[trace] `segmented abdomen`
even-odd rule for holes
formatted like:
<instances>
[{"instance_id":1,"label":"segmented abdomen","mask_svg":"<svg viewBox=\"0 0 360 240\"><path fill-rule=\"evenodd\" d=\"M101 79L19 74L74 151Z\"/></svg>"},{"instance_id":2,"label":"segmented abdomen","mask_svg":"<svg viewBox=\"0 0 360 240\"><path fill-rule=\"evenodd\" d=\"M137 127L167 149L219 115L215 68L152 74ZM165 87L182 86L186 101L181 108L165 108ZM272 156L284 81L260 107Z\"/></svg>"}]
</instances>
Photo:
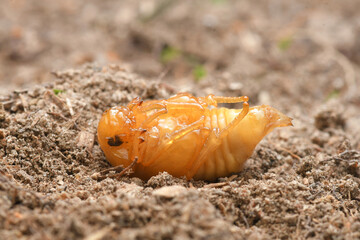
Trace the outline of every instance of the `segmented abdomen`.
<instances>
[{"instance_id":1,"label":"segmented abdomen","mask_svg":"<svg viewBox=\"0 0 360 240\"><path fill-rule=\"evenodd\" d=\"M219 177L228 175L233 172L237 172L241 170L242 166L242 161L236 160L236 154L234 154L234 149L230 149L229 141L231 141L228 134L227 136L223 138L220 145L213 153L209 153L207 160L205 162L199 169L194 177L195 179L199 179L214 180ZM239 111L235 110L223 108L218 108L210 110L210 115L205 121L205 126L211 129L217 128L220 130L225 128L233 119L236 114L229 111Z\"/></svg>"}]
</instances>

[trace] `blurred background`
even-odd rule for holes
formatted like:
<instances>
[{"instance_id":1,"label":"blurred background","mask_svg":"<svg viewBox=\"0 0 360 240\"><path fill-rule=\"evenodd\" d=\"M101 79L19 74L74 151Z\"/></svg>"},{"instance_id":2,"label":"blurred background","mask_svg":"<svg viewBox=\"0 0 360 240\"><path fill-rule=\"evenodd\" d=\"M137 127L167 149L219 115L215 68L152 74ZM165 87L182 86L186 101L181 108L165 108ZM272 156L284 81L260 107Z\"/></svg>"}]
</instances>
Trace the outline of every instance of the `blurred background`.
<instances>
[{"instance_id":1,"label":"blurred background","mask_svg":"<svg viewBox=\"0 0 360 240\"><path fill-rule=\"evenodd\" d=\"M112 63L119 64L148 79L162 81L178 91L189 91L199 95L211 93L226 95L249 95L254 103L273 103L289 109L295 104L311 108L314 102L321 103L340 96L346 96L346 100L357 105L360 103L357 85L358 69L360 62L360 1L346 0L291 1L281 0L270 1L262 0L255 1L215 0L200 1L186 0L181 1L169 0L102 0L72 1L0 0L0 95L13 90L27 88L35 84L51 81L53 77L51 72L94 62L100 66L105 66Z\"/></svg>"}]
</instances>

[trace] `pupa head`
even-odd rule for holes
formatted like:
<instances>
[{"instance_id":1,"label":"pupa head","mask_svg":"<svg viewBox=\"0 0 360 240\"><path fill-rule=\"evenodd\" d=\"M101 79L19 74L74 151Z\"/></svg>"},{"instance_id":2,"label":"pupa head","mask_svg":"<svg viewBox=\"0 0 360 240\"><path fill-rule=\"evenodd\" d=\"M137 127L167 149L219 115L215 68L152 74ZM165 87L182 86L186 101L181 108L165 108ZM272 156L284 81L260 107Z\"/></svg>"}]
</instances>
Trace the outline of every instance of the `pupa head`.
<instances>
[{"instance_id":1,"label":"pupa head","mask_svg":"<svg viewBox=\"0 0 360 240\"><path fill-rule=\"evenodd\" d=\"M106 111L105 111L100 120L97 131L98 139L101 148L104 152L108 161L114 166L118 165L120 160L122 165L125 162L131 162L128 158L132 145L132 141L134 133L132 130L135 125L135 121L132 112L128 108L124 107L114 107Z\"/></svg>"}]
</instances>

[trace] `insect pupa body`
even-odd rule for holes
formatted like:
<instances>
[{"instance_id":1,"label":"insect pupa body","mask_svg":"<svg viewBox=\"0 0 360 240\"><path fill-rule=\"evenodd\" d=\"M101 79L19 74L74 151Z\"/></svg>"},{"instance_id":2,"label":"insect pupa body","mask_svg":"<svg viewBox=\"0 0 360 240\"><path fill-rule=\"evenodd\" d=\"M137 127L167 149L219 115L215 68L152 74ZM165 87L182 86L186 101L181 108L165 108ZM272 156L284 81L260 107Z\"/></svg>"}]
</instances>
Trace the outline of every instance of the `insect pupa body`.
<instances>
[{"instance_id":1,"label":"insect pupa body","mask_svg":"<svg viewBox=\"0 0 360 240\"><path fill-rule=\"evenodd\" d=\"M205 98L196 98L187 93L165 100L143 102L139 100L131 102L127 107L115 107L104 113L98 127L98 139L101 147L105 154L108 161L114 166L122 165L127 168L136 158L137 162L133 168L133 176L146 179L159 173L165 171L176 177L185 176L190 179L214 180L219 177L227 176L242 169L245 162L251 155L254 149L263 137L277 127L287 126L291 125L291 119L270 106L265 105L249 108L246 101L241 109L217 108L217 102L231 101L227 98L209 96ZM247 97L242 97L242 101L247 100Z\"/></svg>"},{"instance_id":2,"label":"insect pupa body","mask_svg":"<svg viewBox=\"0 0 360 240\"><path fill-rule=\"evenodd\" d=\"M219 147L214 151L199 169L193 179L199 179L214 180L219 177L226 176L241 171L246 161L252 154L257 144L269 133L276 127L288 126L291 122L291 119L275 109L266 105L250 108L248 113L245 117L222 141ZM242 110L233 109L219 108L212 111L211 117L212 127L216 126L220 129L226 127Z\"/></svg>"}]
</instances>

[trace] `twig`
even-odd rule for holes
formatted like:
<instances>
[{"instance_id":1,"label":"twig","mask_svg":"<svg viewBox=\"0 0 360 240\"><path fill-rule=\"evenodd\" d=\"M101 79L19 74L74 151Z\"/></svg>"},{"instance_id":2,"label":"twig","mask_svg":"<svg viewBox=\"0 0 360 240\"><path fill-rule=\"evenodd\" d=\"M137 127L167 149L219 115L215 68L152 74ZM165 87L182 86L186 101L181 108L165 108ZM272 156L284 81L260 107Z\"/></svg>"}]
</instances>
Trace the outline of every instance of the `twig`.
<instances>
[{"instance_id":1,"label":"twig","mask_svg":"<svg viewBox=\"0 0 360 240\"><path fill-rule=\"evenodd\" d=\"M62 113L51 112L49 111L46 113L51 115L62 119L68 121L69 119L61 114Z\"/></svg>"},{"instance_id":2,"label":"twig","mask_svg":"<svg viewBox=\"0 0 360 240\"><path fill-rule=\"evenodd\" d=\"M68 107L70 115L73 116L74 115L74 111L70 100L69 98L66 98L66 103Z\"/></svg>"},{"instance_id":3,"label":"twig","mask_svg":"<svg viewBox=\"0 0 360 240\"><path fill-rule=\"evenodd\" d=\"M292 156L293 157L299 160L300 162L301 158L301 157L295 154L291 151L288 149L275 144L276 143L270 142L274 147L282 151L286 152Z\"/></svg>"},{"instance_id":4,"label":"twig","mask_svg":"<svg viewBox=\"0 0 360 240\"><path fill-rule=\"evenodd\" d=\"M46 91L44 95L44 98L46 98L56 105L59 109L65 112L65 115L70 115L70 111L67 105L59 98L52 92L50 91Z\"/></svg>"},{"instance_id":5,"label":"twig","mask_svg":"<svg viewBox=\"0 0 360 240\"><path fill-rule=\"evenodd\" d=\"M296 238L299 239L300 231L301 217L301 213L298 217L296 227Z\"/></svg>"},{"instance_id":6,"label":"twig","mask_svg":"<svg viewBox=\"0 0 360 240\"><path fill-rule=\"evenodd\" d=\"M135 157L134 161L127 167L120 172L119 174L114 174L118 176L114 176L116 177L119 178L121 177L134 167L138 160L138 157Z\"/></svg>"},{"instance_id":7,"label":"twig","mask_svg":"<svg viewBox=\"0 0 360 240\"><path fill-rule=\"evenodd\" d=\"M119 178L121 177L134 167L134 166L137 162L138 161L138 157L135 157L134 161L131 164L125 168L124 168L121 166L117 166L109 168L104 170L99 173L96 173L92 175L92 178L98 180L102 180L106 178ZM120 173L110 174L112 175L98 176L100 175L108 173L111 171L120 171L121 169L121 172Z\"/></svg>"},{"instance_id":8,"label":"twig","mask_svg":"<svg viewBox=\"0 0 360 240\"><path fill-rule=\"evenodd\" d=\"M343 202L342 199L338 198L336 195L336 191L335 186L332 186L332 194L335 198L336 199L339 201Z\"/></svg>"},{"instance_id":9,"label":"twig","mask_svg":"<svg viewBox=\"0 0 360 240\"><path fill-rule=\"evenodd\" d=\"M229 184L229 182L221 182L217 183L213 183L205 185L203 188L215 188L222 187Z\"/></svg>"},{"instance_id":10,"label":"twig","mask_svg":"<svg viewBox=\"0 0 360 240\"><path fill-rule=\"evenodd\" d=\"M227 179L227 182L231 182L233 180L237 177L239 176L235 174L231 176Z\"/></svg>"},{"instance_id":11,"label":"twig","mask_svg":"<svg viewBox=\"0 0 360 240\"><path fill-rule=\"evenodd\" d=\"M29 104L28 106L28 103L23 94L19 94L20 99L25 112L27 112L28 108Z\"/></svg>"},{"instance_id":12,"label":"twig","mask_svg":"<svg viewBox=\"0 0 360 240\"><path fill-rule=\"evenodd\" d=\"M90 235L86 236L85 240L97 240L104 239L104 238L113 228L113 226L107 226L99 230L89 234Z\"/></svg>"},{"instance_id":13,"label":"twig","mask_svg":"<svg viewBox=\"0 0 360 240\"><path fill-rule=\"evenodd\" d=\"M321 190L311 196L305 199L308 201L313 200L320 194L324 192L324 190Z\"/></svg>"},{"instance_id":14,"label":"twig","mask_svg":"<svg viewBox=\"0 0 360 240\"><path fill-rule=\"evenodd\" d=\"M245 222L246 228L249 228L249 224L243 212L241 211L239 212L242 214L240 214L243 221Z\"/></svg>"},{"instance_id":15,"label":"twig","mask_svg":"<svg viewBox=\"0 0 360 240\"><path fill-rule=\"evenodd\" d=\"M80 111L74 115L70 121L65 124L65 128L68 129L69 129L74 126L75 128L79 130L78 125L77 127L76 122L80 117L82 113L82 110Z\"/></svg>"},{"instance_id":16,"label":"twig","mask_svg":"<svg viewBox=\"0 0 360 240\"><path fill-rule=\"evenodd\" d=\"M61 114L61 113L52 112L48 111L47 114L49 114L62 119L68 121L69 121L69 119Z\"/></svg>"},{"instance_id":17,"label":"twig","mask_svg":"<svg viewBox=\"0 0 360 240\"><path fill-rule=\"evenodd\" d=\"M99 173L102 174L106 174L112 171L118 171L116 172L121 171L125 168L121 165L118 166L112 167L111 167L104 170Z\"/></svg>"}]
</instances>

